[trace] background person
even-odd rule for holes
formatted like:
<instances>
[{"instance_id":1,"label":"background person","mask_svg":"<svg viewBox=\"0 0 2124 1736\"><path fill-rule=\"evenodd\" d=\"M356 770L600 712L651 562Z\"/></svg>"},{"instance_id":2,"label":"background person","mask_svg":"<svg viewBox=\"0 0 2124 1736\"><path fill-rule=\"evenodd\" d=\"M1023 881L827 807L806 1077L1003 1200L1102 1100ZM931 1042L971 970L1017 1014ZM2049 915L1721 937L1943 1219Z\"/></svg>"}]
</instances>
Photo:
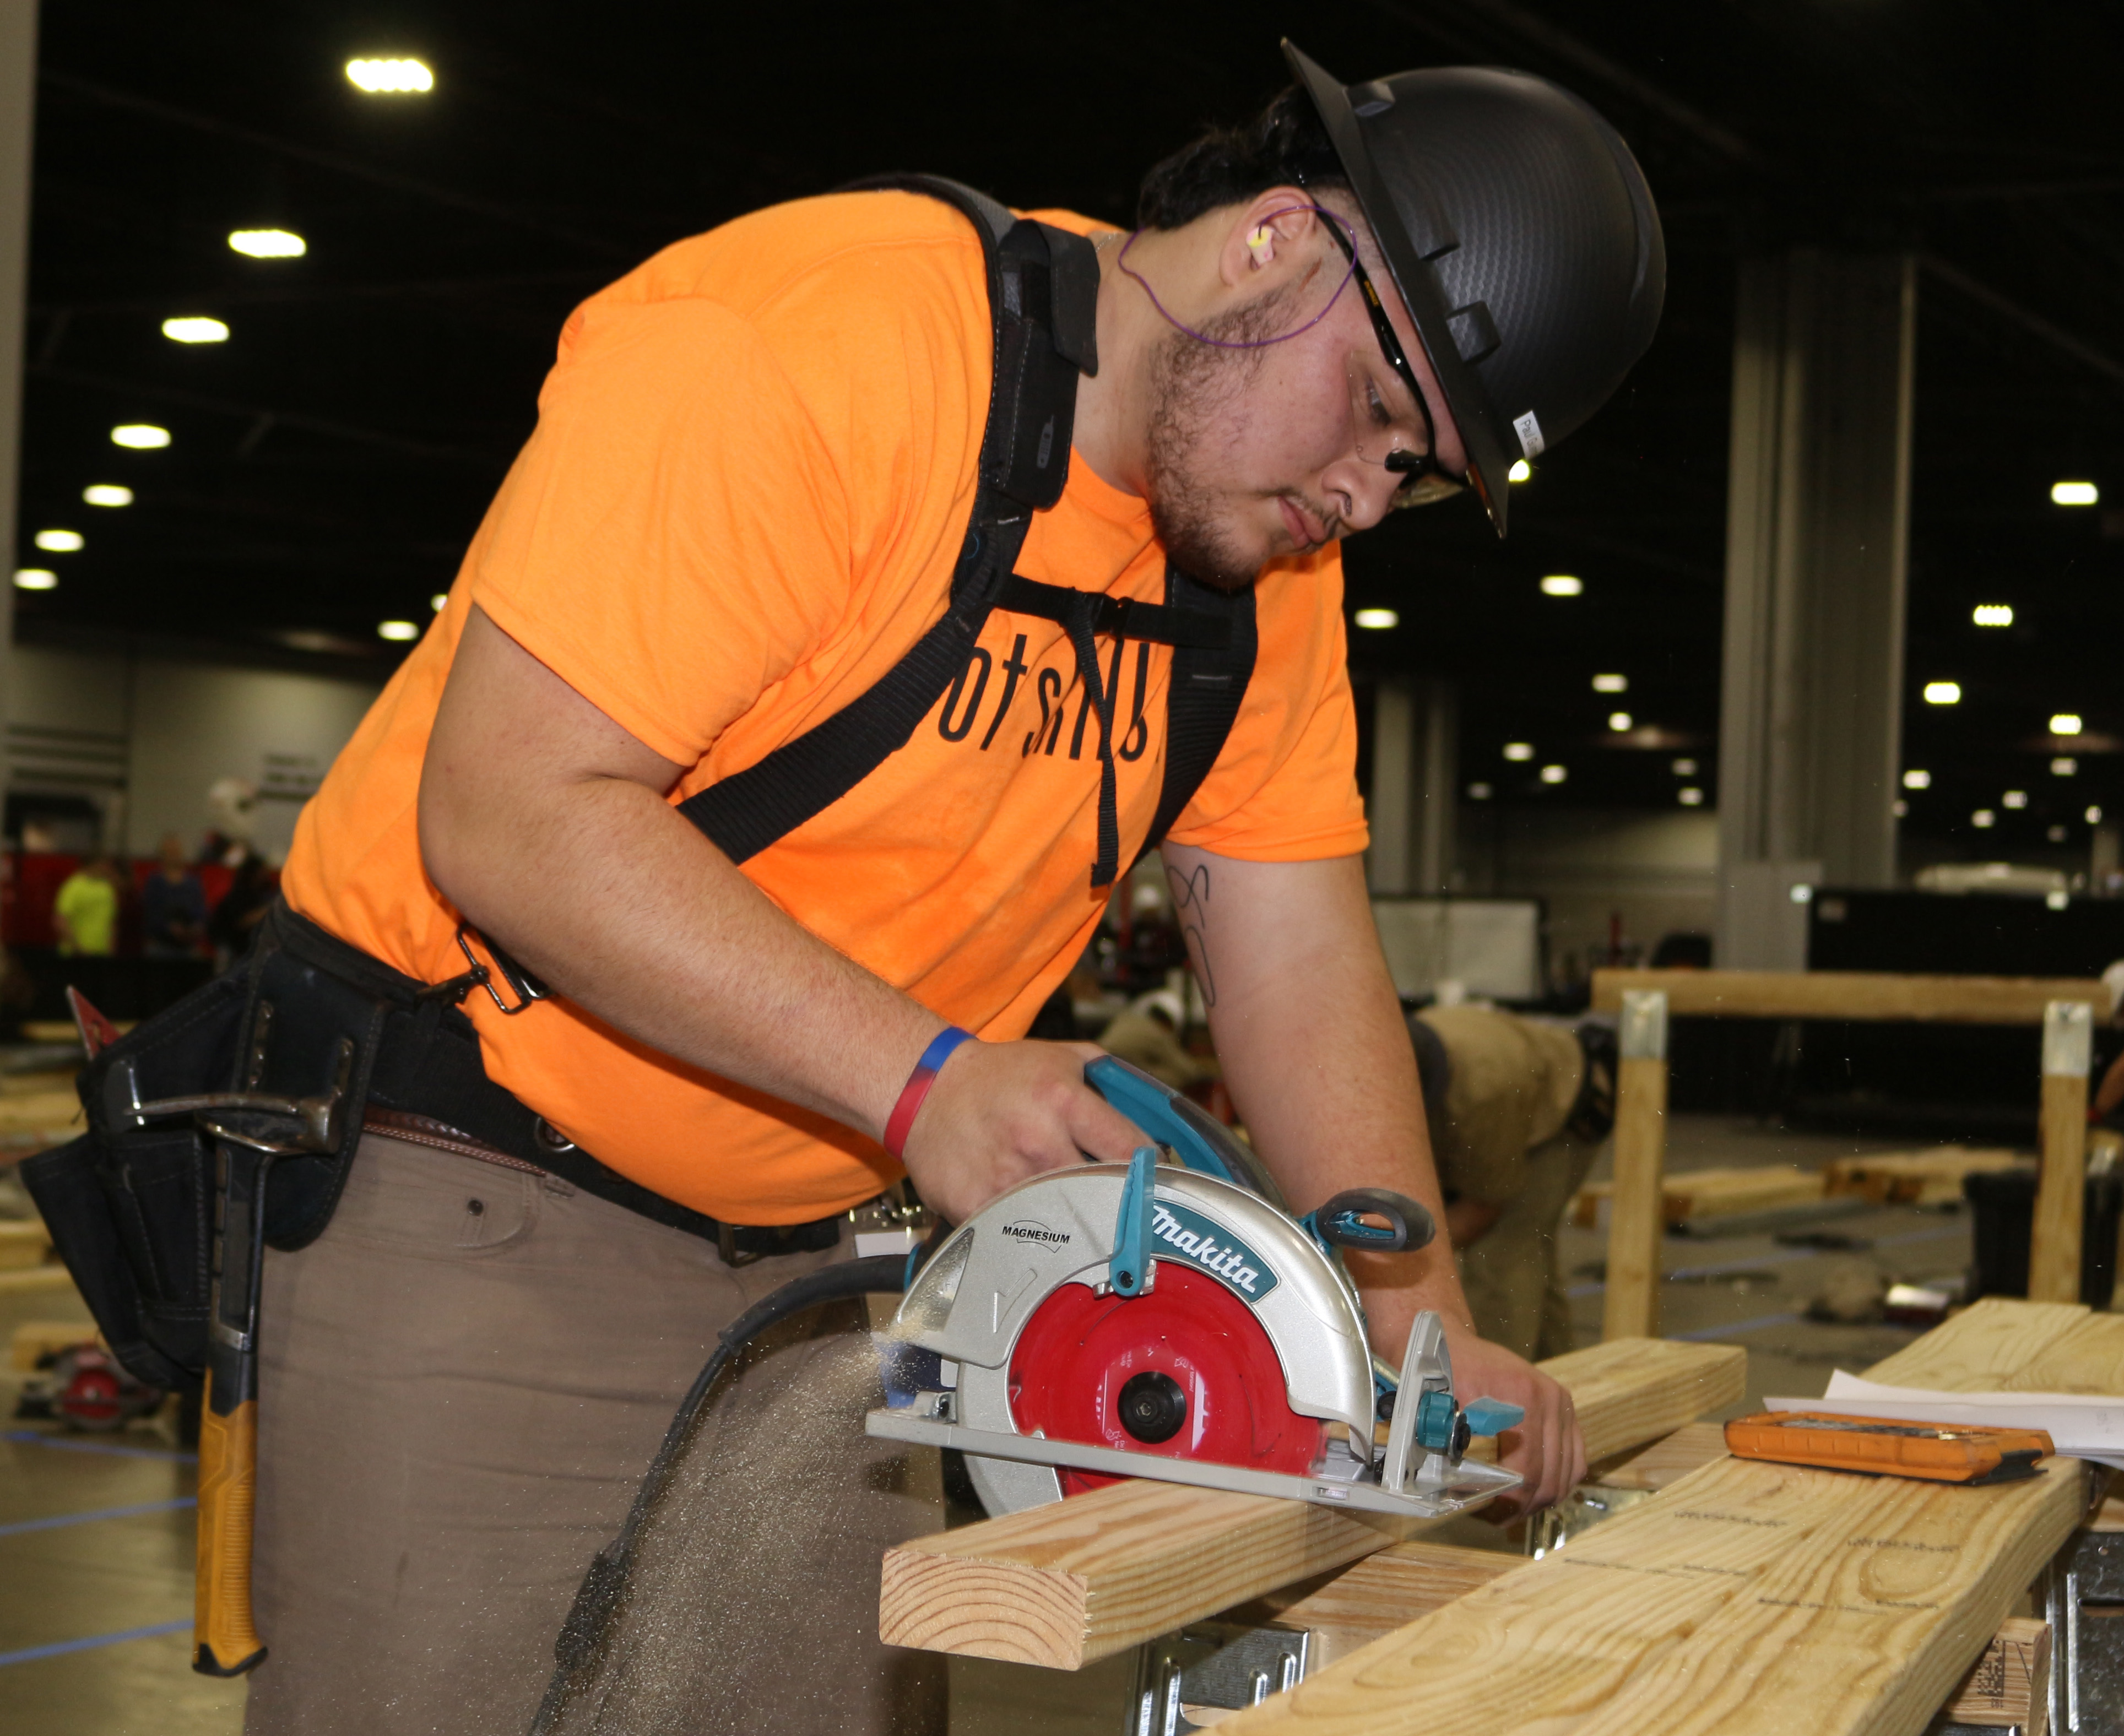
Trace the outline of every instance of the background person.
<instances>
[{"instance_id":1,"label":"background person","mask_svg":"<svg viewBox=\"0 0 2124 1736\"><path fill-rule=\"evenodd\" d=\"M1473 1002L1425 1009L1407 1020L1422 1083L1433 1148L1445 1199L1445 1223L1478 1331L1532 1360L1545 1359L1576 1348L1556 1240L1561 1218L1612 1128L1614 1077L1611 1040L1604 1025L1571 1027Z\"/></svg>"}]
</instances>

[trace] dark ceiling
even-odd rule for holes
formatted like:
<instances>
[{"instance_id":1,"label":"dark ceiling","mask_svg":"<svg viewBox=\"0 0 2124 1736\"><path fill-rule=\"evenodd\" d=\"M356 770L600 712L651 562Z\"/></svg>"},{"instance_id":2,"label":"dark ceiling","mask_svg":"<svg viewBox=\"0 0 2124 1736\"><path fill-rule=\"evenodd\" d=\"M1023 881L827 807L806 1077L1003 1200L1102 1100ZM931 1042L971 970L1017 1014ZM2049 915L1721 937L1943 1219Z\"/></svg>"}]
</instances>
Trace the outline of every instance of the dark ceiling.
<instances>
[{"instance_id":1,"label":"dark ceiling","mask_svg":"<svg viewBox=\"0 0 2124 1736\"><path fill-rule=\"evenodd\" d=\"M1615 120L1645 162L1668 225L1671 286L1661 335L1619 399L1517 491L1511 542L1499 547L1463 504L1407 515L1351 547L1351 603L1397 608L1398 628L1354 636L1360 683L1389 669L1458 679L1464 692L1464 776L1513 800L1671 805L1678 752L1713 771L1734 262L1744 251L1797 241L1922 253L1911 579L1910 761L1934 772L1907 824L1945 845L1978 805L1999 811L1985 850L2026 854L2094 800L2124 809L2124 754L2083 753L2075 779L2051 777L2044 720L2069 709L2116 744L2124 729L2113 672L2124 631L2124 513L2052 507L2051 481L2086 476L2124 504L2124 135L2116 125L2123 24L2111 5L2001 7L1962 0L1625 0L1595 9L1534 0L1376 1L1297 12L1241 3L731 7L69 2L43 12L20 560L61 574L56 590L16 595L24 638L171 640L382 671L402 652L375 637L383 618L425 619L531 420L558 328L572 303L664 243L747 209L886 167L927 167L984 185L1020 205L1061 204L1124 221L1141 170L1206 120L1242 117L1281 83L1281 33L1351 80L1425 63L1511 63L1574 86ZM416 54L436 71L430 96L364 96L341 69L362 54ZM1605 748L1596 671L1627 673L1630 712L1685 748ZM231 229L273 225L304 236L306 257L256 261L228 249ZM1570 784L1544 791L1497 754L1514 738L1572 765ZM159 331L177 313L225 320L227 343L185 346ZM108 432L133 420L171 429L165 451L121 451ZM1952 677L1967 697L1949 711L1916 701L1923 681ZM80 553L39 552L30 539L49 527L82 532ZM1972 627L1976 602L2011 603L2012 630ZM82 504L92 482L136 490L123 510ZM1541 575L1581 575L1581 597L1543 597Z\"/></svg>"}]
</instances>

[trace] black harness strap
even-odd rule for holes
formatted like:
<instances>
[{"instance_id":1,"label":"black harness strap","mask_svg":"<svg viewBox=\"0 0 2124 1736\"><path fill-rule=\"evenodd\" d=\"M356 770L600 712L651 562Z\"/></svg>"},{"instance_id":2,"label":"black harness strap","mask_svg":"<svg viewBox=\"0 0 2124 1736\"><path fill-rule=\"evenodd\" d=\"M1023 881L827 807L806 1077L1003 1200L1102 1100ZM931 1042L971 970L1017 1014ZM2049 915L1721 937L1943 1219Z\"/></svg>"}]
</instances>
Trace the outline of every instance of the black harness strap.
<instances>
[{"instance_id":1,"label":"black harness strap","mask_svg":"<svg viewBox=\"0 0 2124 1736\"><path fill-rule=\"evenodd\" d=\"M1167 606L1185 610L1219 607L1229 613L1229 638L1221 647L1179 644L1174 650L1169 686L1166 761L1160 802L1151 829L1137 861L1162 842L1215 764L1231 730L1253 671L1258 650L1255 591L1221 592L1194 579L1168 563L1166 591Z\"/></svg>"},{"instance_id":2,"label":"black harness strap","mask_svg":"<svg viewBox=\"0 0 2124 1736\"><path fill-rule=\"evenodd\" d=\"M1174 646L1165 766L1157 819L1137 860L1161 842L1222 751L1254 665L1257 640L1253 594L1215 591L1168 567L1165 601L1158 605L1039 583L1013 572L1033 512L1052 508L1066 484L1078 373L1096 373L1097 253L1084 237L1013 215L989 197L941 177L901 175L858 183L851 190L901 188L938 198L966 215L981 237L994 329L993 386L979 462L976 497L944 614L886 676L850 704L753 765L688 797L678 809L736 862L759 853L847 795L901 747L967 665L994 608L1054 621L1069 635L1080 678L1099 720L1098 840L1091 884L1103 889L1116 878L1120 847L1112 732L1121 642L1131 638ZM1102 680L1094 639L1102 634L1116 639L1114 680Z\"/></svg>"},{"instance_id":3,"label":"black harness strap","mask_svg":"<svg viewBox=\"0 0 2124 1736\"><path fill-rule=\"evenodd\" d=\"M1096 372L1095 329L1098 268L1093 245L1080 236L1020 218L985 196L942 178L905 176L861 183L862 189L902 187L939 198L966 214L980 236L987 270L994 338L992 389L980 459L976 497L945 613L881 680L842 710L749 767L693 795L679 809L735 862L747 860L843 796L899 749L966 664L994 603L996 584L1013 567L1033 513L1059 501L1069 470L1078 371Z\"/></svg>"}]
</instances>

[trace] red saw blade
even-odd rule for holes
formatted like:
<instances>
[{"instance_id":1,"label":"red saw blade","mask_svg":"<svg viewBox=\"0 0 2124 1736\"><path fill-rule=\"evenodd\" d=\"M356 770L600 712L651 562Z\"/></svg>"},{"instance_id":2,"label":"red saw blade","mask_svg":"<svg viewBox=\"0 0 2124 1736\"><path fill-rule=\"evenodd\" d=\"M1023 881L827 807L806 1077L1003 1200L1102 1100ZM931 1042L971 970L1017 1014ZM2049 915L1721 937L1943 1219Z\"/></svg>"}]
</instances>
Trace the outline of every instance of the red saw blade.
<instances>
[{"instance_id":1,"label":"red saw blade","mask_svg":"<svg viewBox=\"0 0 2124 1736\"><path fill-rule=\"evenodd\" d=\"M1324 1451L1330 1424L1290 1409L1282 1366L1271 1341L1248 1305L1214 1278L1175 1262L1159 1262L1151 1293L1130 1300L1066 1283L1035 1311L1018 1338L1010 1368L1009 1404L1018 1431L1165 1457L1218 1462L1300 1476L1309 1474ZM1065 1496L1124 1480L1112 1476L1058 1466Z\"/></svg>"}]
</instances>

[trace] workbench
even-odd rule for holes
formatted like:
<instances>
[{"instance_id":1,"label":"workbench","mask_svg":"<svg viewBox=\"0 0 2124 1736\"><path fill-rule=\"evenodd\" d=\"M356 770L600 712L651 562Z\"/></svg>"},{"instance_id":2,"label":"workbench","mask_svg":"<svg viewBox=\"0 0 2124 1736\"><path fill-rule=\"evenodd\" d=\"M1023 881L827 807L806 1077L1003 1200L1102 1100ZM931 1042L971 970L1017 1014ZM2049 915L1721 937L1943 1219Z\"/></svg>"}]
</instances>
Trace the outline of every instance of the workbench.
<instances>
[{"instance_id":1,"label":"workbench","mask_svg":"<svg viewBox=\"0 0 2124 1736\"><path fill-rule=\"evenodd\" d=\"M1744 1353L1729 1346L1618 1340L1544 1365L1573 1391L1596 1465L1580 1500L1614 1512L1536 1560L1426 1541L1422 1523L1372 1524L1318 1507L1139 1481L912 1541L886 1558L880 1626L889 1642L1009 1663L1020 1713L995 1728L1054 1730L1056 1672L1097 1668L1122 1691L1103 1725L1117 1736L1160 1736L1215 1724L1221 1736L1384 1736L1450 1728L1459 1736L1523 1733L1914 1736L1943 1718L2030 1732L2053 1703L2060 1728L2078 1689L2079 1736L2124 1734L2124 1663L2099 1639L2123 1625L2124 1524L2091 1466L2058 1458L2025 1480L1971 1490L1731 1459L1718 1430L1690 1419L1735 1405L1744 1390ZM1989 1300L1977 1304L1867 1372L1873 1380L1943 1390L2124 1393L2124 1319L2069 1304ZM1234 1668L1261 1698L1250 1710L1228 1710Z\"/></svg>"}]
</instances>

